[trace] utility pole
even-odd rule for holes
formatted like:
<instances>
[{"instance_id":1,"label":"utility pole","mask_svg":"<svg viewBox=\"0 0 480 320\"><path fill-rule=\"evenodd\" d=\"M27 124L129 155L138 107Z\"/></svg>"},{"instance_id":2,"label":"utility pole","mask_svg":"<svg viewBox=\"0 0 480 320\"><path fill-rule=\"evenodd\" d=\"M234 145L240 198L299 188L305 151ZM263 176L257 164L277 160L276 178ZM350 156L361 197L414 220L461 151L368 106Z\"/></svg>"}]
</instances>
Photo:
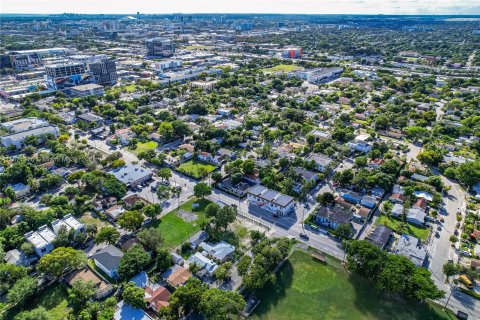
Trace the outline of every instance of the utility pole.
<instances>
[{"instance_id":1,"label":"utility pole","mask_svg":"<svg viewBox=\"0 0 480 320\"><path fill-rule=\"evenodd\" d=\"M442 309L444 311L446 311L449 301L453 293L453 291L457 289L457 285L456 287L455 285L450 287L450 293L444 306Z\"/></svg>"}]
</instances>

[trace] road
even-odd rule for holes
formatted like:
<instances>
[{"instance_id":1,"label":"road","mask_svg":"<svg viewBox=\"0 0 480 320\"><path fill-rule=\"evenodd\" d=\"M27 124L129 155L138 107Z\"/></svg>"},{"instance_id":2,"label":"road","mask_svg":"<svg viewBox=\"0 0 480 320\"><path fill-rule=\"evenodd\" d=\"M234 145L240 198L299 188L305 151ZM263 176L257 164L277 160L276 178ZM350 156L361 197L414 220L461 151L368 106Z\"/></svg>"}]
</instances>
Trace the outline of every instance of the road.
<instances>
[{"instance_id":1,"label":"road","mask_svg":"<svg viewBox=\"0 0 480 320\"><path fill-rule=\"evenodd\" d=\"M301 242L340 259L344 259L344 253L339 242L323 234L316 234L302 227L302 220L306 219L313 211L313 205L308 211L299 205L295 213L287 217L273 218L272 214L264 214L248 207L247 201L236 198L219 190L215 189L209 198L213 201L220 201L229 205L237 205L239 212L261 223L270 228L269 235L294 238ZM458 184L444 178L445 185L450 186L451 190L447 192L447 197L444 198L444 203L447 213L444 217L445 221L440 232L440 238L433 237L428 246L428 253L430 262L429 266L433 279L438 287L447 292L446 297L437 301L441 304L445 303L451 288L445 282L445 278L442 271L443 264L447 262L451 254L456 257L455 250L451 249L449 238L455 229L457 208L465 209L465 193ZM183 203L193 196L193 187L198 182L172 171L172 177L170 181L172 185L178 185L183 188L179 199L172 198L167 201L167 205L162 212L162 216L175 209L177 205ZM475 299L458 291L454 291L449 302L449 307L454 311L460 310L466 312L474 319L480 319L480 303ZM116 151L112 149L102 141L87 139L89 145L105 153L110 154ZM421 151L421 147L409 143L409 150L406 154L406 159L408 163L416 158ZM125 150L121 150L124 160L128 163L137 162L142 164L134 154ZM146 187L139 194L154 202L158 201L154 192L151 192L150 187ZM316 194L331 191L331 187L326 183L312 195L314 199ZM307 233L310 239L306 241L299 238L300 233ZM406 143L390 138L381 138L400 143ZM155 183L160 180L154 176Z\"/></svg>"}]
</instances>

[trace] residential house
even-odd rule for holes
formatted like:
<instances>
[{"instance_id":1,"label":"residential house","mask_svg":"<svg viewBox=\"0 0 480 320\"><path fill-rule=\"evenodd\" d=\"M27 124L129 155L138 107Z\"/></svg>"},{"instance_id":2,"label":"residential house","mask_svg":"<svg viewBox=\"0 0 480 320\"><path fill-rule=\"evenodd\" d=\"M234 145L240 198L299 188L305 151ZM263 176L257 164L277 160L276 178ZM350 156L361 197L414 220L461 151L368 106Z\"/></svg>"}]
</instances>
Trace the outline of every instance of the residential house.
<instances>
[{"instance_id":1,"label":"residential house","mask_svg":"<svg viewBox=\"0 0 480 320\"><path fill-rule=\"evenodd\" d=\"M423 198L418 198L415 203L415 204L412 205L412 208L414 208L422 210L426 210L427 206L427 201Z\"/></svg>"},{"instance_id":2,"label":"residential house","mask_svg":"<svg viewBox=\"0 0 480 320\"><path fill-rule=\"evenodd\" d=\"M62 227L67 231L73 230L76 234L79 233L83 233L85 230L85 225L82 223L71 214L67 214L67 215L62 218L63 219L58 219L54 220L51 224L52 228L56 235L57 235Z\"/></svg>"},{"instance_id":3,"label":"residential house","mask_svg":"<svg viewBox=\"0 0 480 320\"><path fill-rule=\"evenodd\" d=\"M376 225L375 229L368 235L365 239L373 244L379 248L383 250L391 238L393 233L392 229L389 228L383 225Z\"/></svg>"},{"instance_id":4,"label":"residential house","mask_svg":"<svg viewBox=\"0 0 480 320\"><path fill-rule=\"evenodd\" d=\"M420 239L403 233L401 237L400 237L395 249L394 252L396 254L402 255L410 259L415 265L420 267L423 266L427 256L427 251L422 245Z\"/></svg>"},{"instance_id":5,"label":"residential house","mask_svg":"<svg viewBox=\"0 0 480 320\"><path fill-rule=\"evenodd\" d=\"M402 194L398 193L391 193L393 194L389 197L389 201L393 203L403 204L407 197Z\"/></svg>"},{"instance_id":6,"label":"residential house","mask_svg":"<svg viewBox=\"0 0 480 320\"><path fill-rule=\"evenodd\" d=\"M333 161L333 160L328 157L321 154L311 154L306 160L310 162L314 161L315 165L315 169L318 171L323 173L328 171Z\"/></svg>"},{"instance_id":7,"label":"residential house","mask_svg":"<svg viewBox=\"0 0 480 320\"><path fill-rule=\"evenodd\" d=\"M122 200L126 209L130 209L136 204L140 202L141 203L146 204L146 200L141 197L137 194L135 193L133 194L132 194L125 196Z\"/></svg>"},{"instance_id":8,"label":"residential house","mask_svg":"<svg viewBox=\"0 0 480 320\"><path fill-rule=\"evenodd\" d=\"M318 174L312 171L305 169L301 167L295 167L294 170L295 174L299 176L303 179L307 181L312 181L316 182L318 179Z\"/></svg>"},{"instance_id":9,"label":"residential house","mask_svg":"<svg viewBox=\"0 0 480 320\"><path fill-rule=\"evenodd\" d=\"M196 264L200 269L204 270L211 276L218 267L218 265L213 261L205 256L201 253L200 252L196 252L195 254L191 256L188 260L189 264Z\"/></svg>"},{"instance_id":10,"label":"residential house","mask_svg":"<svg viewBox=\"0 0 480 320\"><path fill-rule=\"evenodd\" d=\"M199 231L189 238L188 242L190 243L193 249L196 249L198 245L204 241L208 238L208 234L205 231L201 230Z\"/></svg>"},{"instance_id":11,"label":"residential house","mask_svg":"<svg viewBox=\"0 0 480 320\"><path fill-rule=\"evenodd\" d=\"M396 203L393 207L391 211L391 214L396 217L402 217L404 212L404 208L402 204Z\"/></svg>"},{"instance_id":12,"label":"residential house","mask_svg":"<svg viewBox=\"0 0 480 320\"><path fill-rule=\"evenodd\" d=\"M123 256L123 252L113 245L110 244L100 250L90 257L94 260L95 265L112 278L118 278L117 271L120 261Z\"/></svg>"},{"instance_id":13,"label":"residential house","mask_svg":"<svg viewBox=\"0 0 480 320\"><path fill-rule=\"evenodd\" d=\"M315 213L315 221L316 223L327 227L331 229L336 229L339 225L346 224L350 223L353 217L353 213L338 206L321 206Z\"/></svg>"},{"instance_id":14,"label":"residential house","mask_svg":"<svg viewBox=\"0 0 480 320\"><path fill-rule=\"evenodd\" d=\"M166 283L170 285L171 287L176 288L185 284L187 280L191 278L192 277L192 273L187 269L180 265L176 264L164 273L162 274L162 278L165 279Z\"/></svg>"},{"instance_id":15,"label":"residential house","mask_svg":"<svg viewBox=\"0 0 480 320\"><path fill-rule=\"evenodd\" d=\"M12 188L15 194L15 198L18 199L20 199L26 196L30 193L30 188L29 186L22 183L16 183L18 184L9 185L8 187Z\"/></svg>"},{"instance_id":16,"label":"residential house","mask_svg":"<svg viewBox=\"0 0 480 320\"><path fill-rule=\"evenodd\" d=\"M35 231L31 231L26 234L25 233L25 237L28 242L32 244L34 252L40 257L52 251L54 247L53 242L56 236L54 232L49 228L45 225L39 228Z\"/></svg>"},{"instance_id":17,"label":"residential house","mask_svg":"<svg viewBox=\"0 0 480 320\"><path fill-rule=\"evenodd\" d=\"M293 197L280 193L274 190L269 189L261 185L258 185L251 188L247 191L247 198L250 205L255 205L273 213L284 215L294 211L295 207L295 202Z\"/></svg>"},{"instance_id":18,"label":"residential house","mask_svg":"<svg viewBox=\"0 0 480 320\"><path fill-rule=\"evenodd\" d=\"M142 167L138 165L128 164L128 165L118 168L109 171L109 173L114 175L117 179L129 187L135 187L142 183L147 181L151 179L154 173L150 170Z\"/></svg>"},{"instance_id":19,"label":"residential house","mask_svg":"<svg viewBox=\"0 0 480 320\"><path fill-rule=\"evenodd\" d=\"M372 209L376 206L377 202L376 198L369 196L365 196L361 199L360 204L368 208Z\"/></svg>"},{"instance_id":20,"label":"residential house","mask_svg":"<svg viewBox=\"0 0 480 320\"><path fill-rule=\"evenodd\" d=\"M352 142L348 142L347 145L352 151L358 151L364 153L368 153L372 150L372 146L369 143L360 141L350 141Z\"/></svg>"},{"instance_id":21,"label":"residential house","mask_svg":"<svg viewBox=\"0 0 480 320\"><path fill-rule=\"evenodd\" d=\"M218 261L222 263L223 262L227 260L232 255L235 250L235 246L231 245L226 242L222 241L220 242L215 244L211 244L204 242L200 243L199 245L203 250L203 252L206 252L209 256Z\"/></svg>"},{"instance_id":22,"label":"residential house","mask_svg":"<svg viewBox=\"0 0 480 320\"><path fill-rule=\"evenodd\" d=\"M169 305L168 301L171 294L166 288L160 285L152 283L145 288L145 298L148 308L152 309L153 311L158 312L163 308Z\"/></svg>"},{"instance_id":23,"label":"residential house","mask_svg":"<svg viewBox=\"0 0 480 320\"><path fill-rule=\"evenodd\" d=\"M125 304L123 300L117 304L115 314L114 312L113 320L153 320L153 318L148 315L144 310L135 308L127 304Z\"/></svg>"},{"instance_id":24,"label":"residential house","mask_svg":"<svg viewBox=\"0 0 480 320\"><path fill-rule=\"evenodd\" d=\"M408 222L415 225L423 227L425 223L425 220L426 214L423 210L414 208L412 208L408 210L406 214L407 218L407 222Z\"/></svg>"},{"instance_id":25,"label":"residential house","mask_svg":"<svg viewBox=\"0 0 480 320\"><path fill-rule=\"evenodd\" d=\"M124 207L121 205L115 205L105 210L105 215L106 213L107 217L115 221L116 220L117 220L120 215L126 211Z\"/></svg>"},{"instance_id":26,"label":"residential house","mask_svg":"<svg viewBox=\"0 0 480 320\"><path fill-rule=\"evenodd\" d=\"M104 119L101 117L88 112L78 116L77 119L85 122L93 124L94 127L97 127L103 124Z\"/></svg>"},{"instance_id":27,"label":"residential house","mask_svg":"<svg viewBox=\"0 0 480 320\"><path fill-rule=\"evenodd\" d=\"M101 299L109 295L113 290L112 284L111 285L100 278L88 268L84 268L82 269L76 270L72 272L67 276L65 280L68 285L73 286L75 282L80 281L87 282L91 281L96 286L95 299Z\"/></svg>"},{"instance_id":28,"label":"residential house","mask_svg":"<svg viewBox=\"0 0 480 320\"><path fill-rule=\"evenodd\" d=\"M30 265L30 264L37 259L33 256L29 256L22 251L18 249L12 249L5 254L4 260L6 263L13 264L18 266L22 266L26 267Z\"/></svg>"},{"instance_id":29,"label":"residential house","mask_svg":"<svg viewBox=\"0 0 480 320\"><path fill-rule=\"evenodd\" d=\"M220 158L213 155L207 152L200 151L202 152L198 152L196 156L198 160L210 163L218 166L219 164L220 166L221 162Z\"/></svg>"},{"instance_id":30,"label":"residential house","mask_svg":"<svg viewBox=\"0 0 480 320\"><path fill-rule=\"evenodd\" d=\"M347 201L351 203L358 204L360 203L363 197L357 193L353 191L349 190L343 190L345 191L340 191L340 196Z\"/></svg>"}]
</instances>

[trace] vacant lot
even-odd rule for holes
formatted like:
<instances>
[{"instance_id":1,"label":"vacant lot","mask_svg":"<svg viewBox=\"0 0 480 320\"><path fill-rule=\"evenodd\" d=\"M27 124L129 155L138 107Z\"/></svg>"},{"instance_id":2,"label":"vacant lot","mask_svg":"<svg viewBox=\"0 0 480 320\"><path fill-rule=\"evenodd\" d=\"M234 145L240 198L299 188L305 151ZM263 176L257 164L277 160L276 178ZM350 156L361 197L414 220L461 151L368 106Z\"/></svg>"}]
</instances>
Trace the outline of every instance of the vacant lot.
<instances>
[{"instance_id":1,"label":"vacant lot","mask_svg":"<svg viewBox=\"0 0 480 320\"><path fill-rule=\"evenodd\" d=\"M308 253L301 251L295 251L279 271L276 283L263 289L258 295L261 302L251 317L252 319L283 320L298 319L307 320L311 319L334 320L426 320L453 319L436 307L424 304L389 298L373 290L368 281L355 277L349 277L342 267L337 268L314 261Z\"/></svg>"},{"instance_id":2,"label":"vacant lot","mask_svg":"<svg viewBox=\"0 0 480 320\"><path fill-rule=\"evenodd\" d=\"M290 72L302 69L303 68L296 65L289 65L281 64L270 68L266 68L262 69L263 72L268 73L286 72Z\"/></svg>"},{"instance_id":3,"label":"vacant lot","mask_svg":"<svg viewBox=\"0 0 480 320\"><path fill-rule=\"evenodd\" d=\"M393 218L386 215L381 215L376 222L377 224L381 224L388 227L396 232L398 230L399 233L403 233L414 236L422 240L426 240L428 236L429 232L429 228L422 228L415 226L411 224L406 224L406 228L399 230L400 224L401 226L401 221Z\"/></svg>"},{"instance_id":4,"label":"vacant lot","mask_svg":"<svg viewBox=\"0 0 480 320\"><path fill-rule=\"evenodd\" d=\"M180 206L180 210L193 212L197 215L197 219L195 221L187 222L178 216L176 211L170 212L158 221L153 224L152 227L157 228L160 232L164 240L164 245L173 249L185 241L191 236L200 230L201 224L206 218L204 211L205 207L211 202L207 199L202 200L191 199ZM193 203L198 203L201 205L197 208L193 208Z\"/></svg>"},{"instance_id":5,"label":"vacant lot","mask_svg":"<svg viewBox=\"0 0 480 320\"><path fill-rule=\"evenodd\" d=\"M68 298L67 285L57 283L50 286L44 290L40 292L30 301L26 303L23 310L32 310L41 307L45 308L50 316L49 320L61 320L66 319L66 316L70 309L68 305L67 296ZM12 319L14 315L20 311L12 310L14 314L7 314L5 319Z\"/></svg>"},{"instance_id":6,"label":"vacant lot","mask_svg":"<svg viewBox=\"0 0 480 320\"><path fill-rule=\"evenodd\" d=\"M136 148L133 152L136 154L139 154L140 152L153 149L153 150L157 148L158 144L157 142L153 141L147 141L149 142L140 143L142 142L137 143L137 147Z\"/></svg>"},{"instance_id":7,"label":"vacant lot","mask_svg":"<svg viewBox=\"0 0 480 320\"><path fill-rule=\"evenodd\" d=\"M184 172L198 179L202 177L202 171L203 171L207 174L214 171L217 168L213 165L193 159L189 161L181 164L178 168L179 172Z\"/></svg>"}]
</instances>

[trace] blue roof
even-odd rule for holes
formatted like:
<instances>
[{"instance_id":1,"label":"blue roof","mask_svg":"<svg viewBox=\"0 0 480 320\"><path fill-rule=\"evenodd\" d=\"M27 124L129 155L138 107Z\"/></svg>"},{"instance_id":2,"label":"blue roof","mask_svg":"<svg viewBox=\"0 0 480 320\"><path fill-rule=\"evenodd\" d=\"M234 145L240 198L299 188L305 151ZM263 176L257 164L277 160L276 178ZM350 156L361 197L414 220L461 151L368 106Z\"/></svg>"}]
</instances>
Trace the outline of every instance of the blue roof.
<instances>
[{"instance_id":1,"label":"blue roof","mask_svg":"<svg viewBox=\"0 0 480 320\"><path fill-rule=\"evenodd\" d=\"M152 319L144 310L140 309L133 308L133 307L127 304L124 304L124 301L122 301L117 304L118 309L116 311L114 315L114 320L152 320Z\"/></svg>"},{"instance_id":2,"label":"blue roof","mask_svg":"<svg viewBox=\"0 0 480 320\"><path fill-rule=\"evenodd\" d=\"M146 272L143 271L141 272L129 280L134 283L135 283L135 285L142 288L146 288L148 284L149 278L148 280L148 276Z\"/></svg>"}]
</instances>

